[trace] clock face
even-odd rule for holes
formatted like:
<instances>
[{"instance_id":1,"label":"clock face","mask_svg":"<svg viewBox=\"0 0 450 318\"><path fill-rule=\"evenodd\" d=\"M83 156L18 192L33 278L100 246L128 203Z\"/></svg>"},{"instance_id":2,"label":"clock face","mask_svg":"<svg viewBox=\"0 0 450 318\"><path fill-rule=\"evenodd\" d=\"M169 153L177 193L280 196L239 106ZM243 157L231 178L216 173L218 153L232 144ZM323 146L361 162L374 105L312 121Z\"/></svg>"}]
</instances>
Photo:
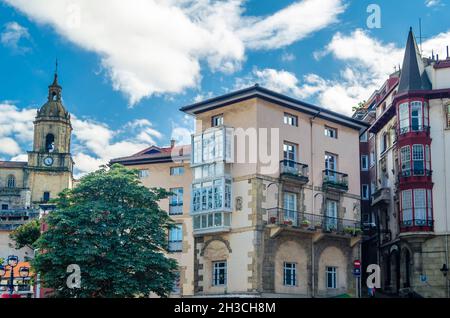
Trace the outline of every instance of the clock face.
<instances>
[{"instance_id":1,"label":"clock face","mask_svg":"<svg viewBox=\"0 0 450 318\"><path fill-rule=\"evenodd\" d=\"M44 164L47 166L51 166L53 163L53 158L51 157L46 157L44 160Z\"/></svg>"}]
</instances>

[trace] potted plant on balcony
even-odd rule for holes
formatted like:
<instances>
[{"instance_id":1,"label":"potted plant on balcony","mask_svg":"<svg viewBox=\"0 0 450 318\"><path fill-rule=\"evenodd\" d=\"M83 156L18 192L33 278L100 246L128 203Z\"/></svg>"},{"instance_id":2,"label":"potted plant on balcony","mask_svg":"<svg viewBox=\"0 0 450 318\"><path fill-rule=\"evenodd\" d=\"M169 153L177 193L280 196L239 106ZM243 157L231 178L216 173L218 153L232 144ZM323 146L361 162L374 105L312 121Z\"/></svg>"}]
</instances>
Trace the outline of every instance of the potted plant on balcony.
<instances>
[{"instance_id":1,"label":"potted plant on balcony","mask_svg":"<svg viewBox=\"0 0 450 318\"><path fill-rule=\"evenodd\" d=\"M318 230L322 228L322 223L318 221L315 223L315 229Z\"/></svg>"},{"instance_id":2,"label":"potted plant on balcony","mask_svg":"<svg viewBox=\"0 0 450 318\"><path fill-rule=\"evenodd\" d=\"M305 219L303 219L301 223L301 227L306 228L308 228L310 225L311 224L309 220Z\"/></svg>"},{"instance_id":3,"label":"potted plant on balcony","mask_svg":"<svg viewBox=\"0 0 450 318\"><path fill-rule=\"evenodd\" d=\"M269 219L270 224L276 224L277 222L277 217L273 216Z\"/></svg>"},{"instance_id":4,"label":"potted plant on balcony","mask_svg":"<svg viewBox=\"0 0 450 318\"><path fill-rule=\"evenodd\" d=\"M293 223L292 220L284 220L284 225L287 225L292 226Z\"/></svg>"}]
</instances>

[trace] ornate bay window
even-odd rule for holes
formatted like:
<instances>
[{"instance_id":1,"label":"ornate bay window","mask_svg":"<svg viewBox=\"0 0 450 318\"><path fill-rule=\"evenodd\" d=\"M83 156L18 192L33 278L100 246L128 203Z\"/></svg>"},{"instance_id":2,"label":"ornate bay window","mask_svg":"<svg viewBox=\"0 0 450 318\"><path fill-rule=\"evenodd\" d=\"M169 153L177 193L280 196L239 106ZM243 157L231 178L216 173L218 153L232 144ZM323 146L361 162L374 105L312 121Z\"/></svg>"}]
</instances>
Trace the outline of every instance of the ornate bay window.
<instances>
[{"instance_id":1,"label":"ornate bay window","mask_svg":"<svg viewBox=\"0 0 450 318\"><path fill-rule=\"evenodd\" d=\"M398 110L399 132L400 135L411 132L415 132L428 131L429 125L429 110L427 102L419 101L411 101L402 103L398 106Z\"/></svg>"},{"instance_id":2,"label":"ornate bay window","mask_svg":"<svg viewBox=\"0 0 450 318\"><path fill-rule=\"evenodd\" d=\"M410 145L403 146L400 150L401 168L401 177L420 176L430 176L431 174L430 149L429 145L413 144L412 146Z\"/></svg>"},{"instance_id":3,"label":"ornate bay window","mask_svg":"<svg viewBox=\"0 0 450 318\"><path fill-rule=\"evenodd\" d=\"M193 219L194 233L199 234L217 232L229 231L231 223L232 201L232 183L230 175L230 168L227 162L231 159L232 153L232 144L233 132L232 128L218 127L203 132L194 136L192 140L192 165L194 180L192 185L191 208L191 215Z\"/></svg>"},{"instance_id":4,"label":"ornate bay window","mask_svg":"<svg viewBox=\"0 0 450 318\"><path fill-rule=\"evenodd\" d=\"M432 231L433 229L432 193L431 189L418 188L401 191L401 213L400 226L401 232L414 231Z\"/></svg>"}]
</instances>

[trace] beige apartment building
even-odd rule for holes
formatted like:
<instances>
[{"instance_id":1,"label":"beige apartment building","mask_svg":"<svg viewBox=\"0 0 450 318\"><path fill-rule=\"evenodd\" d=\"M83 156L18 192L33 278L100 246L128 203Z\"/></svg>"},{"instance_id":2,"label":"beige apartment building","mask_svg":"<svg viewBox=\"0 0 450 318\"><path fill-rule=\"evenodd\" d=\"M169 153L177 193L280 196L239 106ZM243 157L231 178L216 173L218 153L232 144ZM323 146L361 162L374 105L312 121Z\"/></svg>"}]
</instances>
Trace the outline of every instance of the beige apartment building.
<instances>
[{"instance_id":1,"label":"beige apartment building","mask_svg":"<svg viewBox=\"0 0 450 318\"><path fill-rule=\"evenodd\" d=\"M170 212L176 202L183 201L182 214L172 216L182 230L168 234L169 252L174 242L181 238L180 248L170 254L180 262L180 291L181 296L207 296L214 295L284 297L324 297L342 294L356 295L357 284L352 272L354 260L360 259L360 168L355 159L359 157L359 134L367 129L367 125L357 120L279 94L256 85L252 87L185 107L180 109L196 118L196 128L191 147L151 148L130 157L112 160L141 170L143 183L150 187L163 187L175 193L173 198L160 204ZM184 174L175 176L170 173L177 167L183 167ZM181 156L178 149L191 149L190 156L186 150Z\"/></svg>"}]
</instances>

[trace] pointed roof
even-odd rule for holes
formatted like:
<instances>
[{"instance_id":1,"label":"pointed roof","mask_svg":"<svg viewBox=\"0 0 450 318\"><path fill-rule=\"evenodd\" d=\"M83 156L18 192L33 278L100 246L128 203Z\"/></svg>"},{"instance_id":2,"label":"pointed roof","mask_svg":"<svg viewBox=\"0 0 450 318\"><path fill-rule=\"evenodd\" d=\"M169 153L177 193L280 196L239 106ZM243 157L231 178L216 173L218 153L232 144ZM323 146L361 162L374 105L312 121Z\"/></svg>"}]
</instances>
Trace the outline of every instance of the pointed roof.
<instances>
[{"instance_id":1,"label":"pointed roof","mask_svg":"<svg viewBox=\"0 0 450 318\"><path fill-rule=\"evenodd\" d=\"M429 79L426 73L420 53L413 33L412 28L410 29L406 46L401 75L398 89L398 93L402 93L411 91L422 90L431 90L431 84Z\"/></svg>"},{"instance_id":2,"label":"pointed roof","mask_svg":"<svg viewBox=\"0 0 450 318\"><path fill-rule=\"evenodd\" d=\"M57 65L56 67L52 84L48 86L49 93L48 94L48 99L46 103L42 106L38 112L37 118L55 118L64 119L65 121L70 120L70 114L66 110L62 103L62 95L61 97L62 87L58 84L58 80Z\"/></svg>"}]
</instances>

